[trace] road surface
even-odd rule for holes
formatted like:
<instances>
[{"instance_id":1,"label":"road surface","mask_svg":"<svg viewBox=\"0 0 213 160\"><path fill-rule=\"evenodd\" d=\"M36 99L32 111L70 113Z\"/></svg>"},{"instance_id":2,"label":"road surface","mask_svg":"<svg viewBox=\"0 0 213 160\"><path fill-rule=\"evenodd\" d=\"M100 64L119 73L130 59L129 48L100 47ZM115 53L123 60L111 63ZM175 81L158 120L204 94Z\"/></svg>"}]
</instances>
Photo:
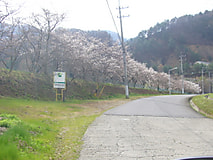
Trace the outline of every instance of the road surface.
<instances>
[{"instance_id":1,"label":"road surface","mask_svg":"<svg viewBox=\"0 0 213 160\"><path fill-rule=\"evenodd\" d=\"M86 132L83 139L84 143L79 160L168 160L177 159L185 157L198 156L213 156L213 120L204 117L190 108L188 101L189 96L184 96L160 96L141 99L133 101L110 110L106 112L101 116L96 119Z\"/></svg>"}]
</instances>

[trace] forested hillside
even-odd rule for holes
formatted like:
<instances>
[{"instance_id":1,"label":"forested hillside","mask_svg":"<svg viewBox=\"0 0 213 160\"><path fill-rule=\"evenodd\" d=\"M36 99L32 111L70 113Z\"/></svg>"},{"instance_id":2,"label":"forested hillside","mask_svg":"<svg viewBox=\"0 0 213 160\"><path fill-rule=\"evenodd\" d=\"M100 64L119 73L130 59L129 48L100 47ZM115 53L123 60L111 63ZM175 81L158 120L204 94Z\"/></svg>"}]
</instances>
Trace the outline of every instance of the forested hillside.
<instances>
[{"instance_id":1,"label":"forested hillside","mask_svg":"<svg viewBox=\"0 0 213 160\"><path fill-rule=\"evenodd\" d=\"M183 55L184 57L183 61L185 69L191 72L193 71L190 65L192 65L197 61L213 62L213 11L207 11L204 13L200 13L196 15L187 15L179 18L175 18L159 23L152 27L148 30L141 31L137 37L129 41L130 49L133 54L134 59L140 62L146 63L150 66L152 66L155 70L168 72L168 68L174 67L180 65L180 56Z\"/></svg>"}]
</instances>

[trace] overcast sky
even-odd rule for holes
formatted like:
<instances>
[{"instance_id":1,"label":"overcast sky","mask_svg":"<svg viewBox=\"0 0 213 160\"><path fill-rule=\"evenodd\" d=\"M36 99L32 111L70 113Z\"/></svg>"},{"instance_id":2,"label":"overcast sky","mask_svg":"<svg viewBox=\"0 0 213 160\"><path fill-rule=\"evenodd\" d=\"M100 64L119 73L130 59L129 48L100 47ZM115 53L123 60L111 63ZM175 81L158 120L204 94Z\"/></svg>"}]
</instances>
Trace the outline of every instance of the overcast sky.
<instances>
[{"instance_id":1,"label":"overcast sky","mask_svg":"<svg viewBox=\"0 0 213 160\"><path fill-rule=\"evenodd\" d=\"M129 15L129 17L123 18L123 23L124 37L128 38L132 38L137 36L140 31L148 29L153 26L157 23L163 22L164 20L171 19L175 17L179 17L187 14L191 14L193 15L206 10L213 10L213 0L120 0L121 7L130 7L127 9L123 9L121 14L125 16ZM16 3L16 5L22 5L21 11L21 15L28 17L32 12L37 13L41 12L41 8L49 9L50 11L58 13L66 13L66 18L61 25L66 28L75 28L85 30L107 30L116 31L108 8L106 0L9 0L13 3ZM118 0L108 0L110 7L120 32L120 28L118 16Z\"/></svg>"}]
</instances>

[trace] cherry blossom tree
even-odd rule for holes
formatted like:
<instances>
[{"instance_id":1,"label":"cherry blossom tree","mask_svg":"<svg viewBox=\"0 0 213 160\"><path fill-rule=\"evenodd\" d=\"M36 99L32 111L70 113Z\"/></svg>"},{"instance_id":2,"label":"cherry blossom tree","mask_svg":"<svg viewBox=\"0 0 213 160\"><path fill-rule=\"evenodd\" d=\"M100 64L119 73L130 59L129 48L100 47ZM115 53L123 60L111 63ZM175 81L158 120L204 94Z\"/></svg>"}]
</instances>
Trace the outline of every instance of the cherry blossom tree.
<instances>
[{"instance_id":1,"label":"cherry blossom tree","mask_svg":"<svg viewBox=\"0 0 213 160\"><path fill-rule=\"evenodd\" d=\"M115 43L109 46L107 41L106 43L100 40L90 36L85 32L81 31L77 32L71 32L68 30L64 30L61 37L65 43L66 52L67 60L65 64L65 68L70 75L75 78L79 78L91 81L94 81L98 83L103 82L120 83L124 82L122 57L122 53L121 48L119 44ZM146 65L138 62L131 58L131 54L127 52L128 80L129 84L133 84L134 87L138 86L142 86L148 88L153 88L158 89L168 90L169 75L165 73L159 73L155 71L151 68L146 67ZM177 90L181 88L181 85L179 85L179 81L171 78L171 86L173 90ZM187 87L191 89L191 91L196 92L198 88L197 88L196 84L185 82L190 85Z\"/></svg>"},{"instance_id":2,"label":"cherry blossom tree","mask_svg":"<svg viewBox=\"0 0 213 160\"><path fill-rule=\"evenodd\" d=\"M22 57L26 61L21 65L26 65L30 72L41 73L52 73L52 71L66 71L68 76L68 77L77 78L98 83L105 83L124 84L124 70L121 44L114 42L112 42L110 37L103 39L105 40L99 39L103 36L91 36L91 33L79 30L75 31L69 29L57 28L58 24L62 22L65 16L53 13L48 10L44 9L42 14L34 14L31 18L31 22L21 26L19 23L13 23L13 25L1 24L1 28L7 26L8 32L1 32L0 51L1 60L5 67L9 67L13 68L15 63L18 58ZM148 68L145 63L141 63L133 59L131 54L126 46L127 53L126 54L128 78L129 86L148 88L159 90L161 89L168 90L169 74L157 72L152 68ZM200 88L197 84L185 80L184 82L186 91L192 93L199 93ZM172 90L181 90L181 80L171 79L171 86ZM4 20L4 16L0 15L0 19ZM3 31L7 31L5 27Z\"/></svg>"}]
</instances>

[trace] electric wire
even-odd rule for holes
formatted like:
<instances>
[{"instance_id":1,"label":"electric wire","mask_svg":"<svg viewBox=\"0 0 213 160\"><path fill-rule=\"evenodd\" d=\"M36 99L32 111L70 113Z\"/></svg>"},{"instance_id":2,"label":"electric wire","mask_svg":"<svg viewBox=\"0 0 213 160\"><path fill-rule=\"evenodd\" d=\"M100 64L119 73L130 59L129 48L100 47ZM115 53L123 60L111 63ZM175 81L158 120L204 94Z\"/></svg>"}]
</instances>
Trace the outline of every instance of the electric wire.
<instances>
[{"instance_id":1,"label":"electric wire","mask_svg":"<svg viewBox=\"0 0 213 160\"><path fill-rule=\"evenodd\" d=\"M110 7L108 0L106 0L107 5L112 18L116 31L120 42L121 44L121 37L120 37L118 29L113 15L111 10Z\"/></svg>"}]
</instances>

